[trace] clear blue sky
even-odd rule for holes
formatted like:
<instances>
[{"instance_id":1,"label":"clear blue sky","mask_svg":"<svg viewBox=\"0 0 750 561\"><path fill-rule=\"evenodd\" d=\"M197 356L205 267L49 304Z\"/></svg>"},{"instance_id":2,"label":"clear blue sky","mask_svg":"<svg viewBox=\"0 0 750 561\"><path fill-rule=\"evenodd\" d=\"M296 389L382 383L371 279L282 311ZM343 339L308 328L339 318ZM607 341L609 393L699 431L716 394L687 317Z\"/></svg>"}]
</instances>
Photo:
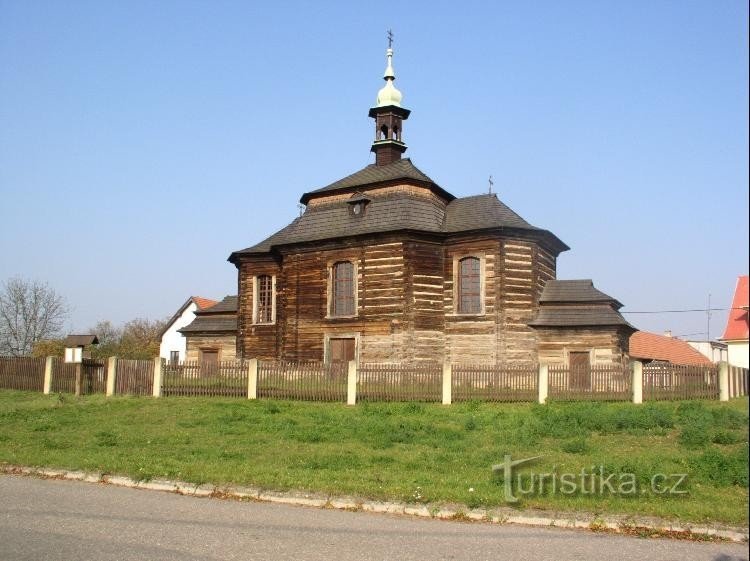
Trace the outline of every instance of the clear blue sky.
<instances>
[{"instance_id":1,"label":"clear blue sky","mask_svg":"<svg viewBox=\"0 0 750 561\"><path fill-rule=\"evenodd\" d=\"M291 2L159 1L105 2L0 0L0 280L16 275L48 281L73 307L68 329L82 331L100 320L168 317L191 294L217 298L236 291L236 270L226 259L230 252L257 242L295 218L300 194L350 174L371 161L372 126L366 114L382 84L386 29L394 29L396 82L412 115L403 132L413 162L456 197L486 192L489 173L502 200L533 224L551 230L573 248L559 257L558 278L593 278L596 285L635 311L705 307L709 292L716 307L728 307L737 275L748 272L748 10L746 1L542 2ZM706 317L700 314L627 316L637 327L657 331L671 329L676 335L705 332ZM726 314L718 311L711 321L711 337L721 336Z\"/></svg>"}]
</instances>

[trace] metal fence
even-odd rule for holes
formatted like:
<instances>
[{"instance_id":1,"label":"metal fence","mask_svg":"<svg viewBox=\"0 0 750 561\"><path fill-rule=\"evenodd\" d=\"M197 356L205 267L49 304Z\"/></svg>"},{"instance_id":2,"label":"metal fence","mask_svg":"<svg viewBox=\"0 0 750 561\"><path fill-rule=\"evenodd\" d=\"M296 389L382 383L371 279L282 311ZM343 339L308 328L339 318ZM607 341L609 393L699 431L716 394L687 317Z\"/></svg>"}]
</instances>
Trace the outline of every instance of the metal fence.
<instances>
[{"instance_id":1,"label":"metal fence","mask_svg":"<svg viewBox=\"0 0 750 561\"><path fill-rule=\"evenodd\" d=\"M236 361L221 361L214 363L203 363L196 361L187 361L176 363L164 363L162 370L162 396L199 396L222 397L247 397L248 383L248 369L244 361L238 360Z\"/></svg>"},{"instance_id":2,"label":"metal fence","mask_svg":"<svg viewBox=\"0 0 750 561\"><path fill-rule=\"evenodd\" d=\"M481 364L457 364L452 366L452 401L477 400L499 402L511 402L536 401L538 397L538 366L520 366Z\"/></svg>"},{"instance_id":3,"label":"metal fence","mask_svg":"<svg viewBox=\"0 0 750 561\"><path fill-rule=\"evenodd\" d=\"M346 401L347 393L347 379L348 365L344 362L323 363L315 361L259 361L258 366L257 393L258 397L293 399L316 401Z\"/></svg>"},{"instance_id":4,"label":"metal fence","mask_svg":"<svg viewBox=\"0 0 750 561\"><path fill-rule=\"evenodd\" d=\"M413 365L408 365L385 363L363 363L358 368L357 400L368 401L417 401L438 402L442 400L442 363L432 363Z\"/></svg>"},{"instance_id":5,"label":"metal fence","mask_svg":"<svg viewBox=\"0 0 750 561\"><path fill-rule=\"evenodd\" d=\"M718 367L714 366L687 366L664 363L651 363L643 366L643 400L664 400L704 398L709 399L719 398Z\"/></svg>"},{"instance_id":6,"label":"metal fence","mask_svg":"<svg viewBox=\"0 0 750 561\"><path fill-rule=\"evenodd\" d=\"M154 364L154 360L141 360L119 359L118 357L116 364L115 386L114 390L116 394L123 395L149 396L153 393Z\"/></svg>"},{"instance_id":7,"label":"metal fence","mask_svg":"<svg viewBox=\"0 0 750 561\"><path fill-rule=\"evenodd\" d=\"M582 400L623 401L632 399L632 375L630 366L624 365L596 365L576 368L560 365L550 365L548 371L549 387L548 392L550 400Z\"/></svg>"},{"instance_id":8,"label":"metal fence","mask_svg":"<svg viewBox=\"0 0 750 561\"><path fill-rule=\"evenodd\" d=\"M9 357L0 359L0 389L9 389L31 391L42 391L44 382L45 358L17 357Z\"/></svg>"}]
</instances>

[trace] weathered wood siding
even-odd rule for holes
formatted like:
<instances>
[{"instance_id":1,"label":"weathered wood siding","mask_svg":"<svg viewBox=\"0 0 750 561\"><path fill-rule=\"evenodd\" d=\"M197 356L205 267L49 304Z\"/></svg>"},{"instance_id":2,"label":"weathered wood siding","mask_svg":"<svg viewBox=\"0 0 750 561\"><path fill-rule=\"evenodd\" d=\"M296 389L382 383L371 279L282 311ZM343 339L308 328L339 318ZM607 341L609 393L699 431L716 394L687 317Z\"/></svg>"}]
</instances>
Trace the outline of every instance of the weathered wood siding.
<instances>
[{"instance_id":1,"label":"weathered wood siding","mask_svg":"<svg viewBox=\"0 0 750 561\"><path fill-rule=\"evenodd\" d=\"M590 352L590 364L620 364L627 361L629 332L621 328L613 327L604 327L598 328L591 327L587 328L537 328L539 340L538 346L540 362L548 364L568 364L568 353L573 352Z\"/></svg>"},{"instance_id":2,"label":"weathered wood siding","mask_svg":"<svg viewBox=\"0 0 750 561\"><path fill-rule=\"evenodd\" d=\"M426 237L389 235L347 242L321 243L315 248L287 248L276 261L270 257L247 257L239 265L238 353L245 357L293 360L321 360L325 358L325 337L356 337L358 358L362 362L489 361L533 364L537 361L537 333L526 325L535 316L539 296L547 280L555 277L556 257L533 241L521 239L504 239L496 235L441 241ZM479 256L482 262L483 294L483 313L474 315L456 314L454 282L456 261L468 255ZM330 268L337 261L350 261L356 265L357 315L349 318L328 318ZM256 325L252 324L253 302L253 277L263 274L276 276L276 313L274 325Z\"/></svg>"},{"instance_id":3,"label":"weathered wood siding","mask_svg":"<svg viewBox=\"0 0 750 561\"><path fill-rule=\"evenodd\" d=\"M234 335L189 335L186 339L186 360L191 361L199 361L201 358L201 349L216 349L219 351L218 360L222 361L227 360L234 360L236 357L236 339Z\"/></svg>"}]
</instances>

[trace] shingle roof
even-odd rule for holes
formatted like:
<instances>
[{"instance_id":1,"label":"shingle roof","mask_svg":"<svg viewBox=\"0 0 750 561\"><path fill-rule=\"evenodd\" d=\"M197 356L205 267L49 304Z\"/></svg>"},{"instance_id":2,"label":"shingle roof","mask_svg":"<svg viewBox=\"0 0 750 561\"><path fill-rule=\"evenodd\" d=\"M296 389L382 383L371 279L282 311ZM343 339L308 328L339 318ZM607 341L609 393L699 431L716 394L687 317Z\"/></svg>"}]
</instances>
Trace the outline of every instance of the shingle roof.
<instances>
[{"instance_id":1,"label":"shingle roof","mask_svg":"<svg viewBox=\"0 0 750 561\"><path fill-rule=\"evenodd\" d=\"M615 303L618 309L623 306L617 300L595 288L591 279L578 279L574 280L548 280L540 297L540 303L551 303L555 302L562 303L597 302L608 302Z\"/></svg>"},{"instance_id":2,"label":"shingle roof","mask_svg":"<svg viewBox=\"0 0 750 561\"><path fill-rule=\"evenodd\" d=\"M748 302L749 298L748 291L749 290L748 275L738 277L732 304L724 334L721 339L727 341L748 340L749 336Z\"/></svg>"},{"instance_id":3,"label":"shingle roof","mask_svg":"<svg viewBox=\"0 0 750 561\"><path fill-rule=\"evenodd\" d=\"M494 228L511 228L536 232L549 238L562 250L568 249L566 245L549 232L532 226L493 195L483 195L454 199L446 207L433 200L400 192L382 195L371 194L364 215L352 216L347 199L309 206L303 214L283 229L255 245L232 254L230 260L237 254L266 253L275 246L294 243L302 243L355 235L406 230L446 234Z\"/></svg>"},{"instance_id":4,"label":"shingle roof","mask_svg":"<svg viewBox=\"0 0 750 561\"><path fill-rule=\"evenodd\" d=\"M92 334L76 335L71 334L66 337L63 342L66 347L86 346L99 343L97 336Z\"/></svg>"},{"instance_id":5,"label":"shingle roof","mask_svg":"<svg viewBox=\"0 0 750 561\"><path fill-rule=\"evenodd\" d=\"M182 334L191 333L204 333L227 332L237 332L237 317L211 316L196 316L196 318L188 325L178 330Z\"/></svg>"},{"instance_id":6,"label":"shingle roof","mask_svg":"<svg viewBox=\"0 0 750 561\"><path fill-rule=\"evenodd\" d=\"M527 222L497 198L496 194L483 194L455 199L447 205L443 232L456 232L497 227L508 227L525 229L540 230Z\"/></svg>"},{"instance_id":7,"label":"shingle roof","mask_svg":"<svg viewBox=\"0 0 750 561\"><path fill-rule=\"evenodd\" d=\"M638 331L630 337L629 346L629 353L632 358L665 361L675 364L688 365L713 365L710 360L692 347L686 342L679 339L642 331Z\"/></svg>"},{"instance_id":8,"label":"shingle roof","mask_svg":"<svg viewBox=\"0 0 750 561\"><path fill-rule=\"evenodd\" d=\"M414 180L432 184L447 200L455 197L444 190L413 164L409 158L404 158L386 165L379 165L371 164L356 172L324 187L303 194L300 200L301 204L306 204L309 200L319 194L361 187L367 185L402 179Z\"/></svg>"},{"instance_id":9,"label":"shingle roof","mask_svg":"<svg viewBox=\"0 0 750 561\"><path fill-rule=\"evenodd\" d=\"M235 295L228 295L223 298L222 301L208 308L196 311L196 316L201 316L232 313L236 312L238 308L238 297Z\"/></svg>"},{"instance_id":10,"label":"shingle roof","mask_svg":"<svg viewBox=\"0 0 750 561\"><path fill-rule=\"evenodd\" d=\"M607 305L586 306L579 305L575 306L540 306L537 317L527 325L534 327L574 327L597 326L621 326L632 327L619 312Z\"/></svg>"},{"instance_id":11,"label":"shingle roof","mask_svg":"<svg viewBox=\"0 0 750 561\"><path fill-rule=\"evenodd\" d=\"M539 300L539 311L536 318L527 325L534 327L572 327L595 326L623 326L635 330L618 311L623 305L612 297L596 289L591 279L577 279L575 280L549 280L545 285Z\"/></svg>"}]
</instances>

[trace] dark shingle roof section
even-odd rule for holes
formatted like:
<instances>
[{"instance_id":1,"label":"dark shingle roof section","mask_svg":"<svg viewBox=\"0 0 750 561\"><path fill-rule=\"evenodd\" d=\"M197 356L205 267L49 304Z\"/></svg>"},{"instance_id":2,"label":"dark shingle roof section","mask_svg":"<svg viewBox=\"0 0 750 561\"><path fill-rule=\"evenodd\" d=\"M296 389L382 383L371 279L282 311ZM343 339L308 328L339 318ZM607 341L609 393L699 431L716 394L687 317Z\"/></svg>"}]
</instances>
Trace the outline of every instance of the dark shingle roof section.
<instances>
[{"instance_id":1,"label":"dark shingle roof section","mask_svg":"<svg viewBox=\"0 0 750 561\"><path fill-rule=\"evenodd\" d=\"M541 306L537 316L529 325L533 327L575 327L598 326L623 326L632 327L619 312L609 306L603 305L596 306L572 306L568 307L546 306Z\"/></svg>"},{"instance_id":2,"label":"dark shingle roof section","mask_svg":"<svg viewBox=\"0 0 750 561\"><path fill-rule=\"evenodd\" d=\"M575 327L598 326L623 326L635 330L618 311L623 306L620 302L595 288L591 279L579 279L577 280L550 280L546 283L539 301L539 311L536 318L527 325L534 327Z\"/></svg>"},{"instance_id":3,"label":"dark shingle roof section","mask_svg":"<svg viewBox=\"0 0 750 561\"><path fill-rule=\"evenodd\" d=\"M74 335L72 334L67 336L63 342L66 347L86 346L99 343L97 336L92 334L78 335Z\"/></svg>"},{"instance_id":4,"label":"dark shingle roof section","mask_svg":"<svg viewBox=\"0 0 750 561\"><path fill-rule=\"evenodd\" d=\"M196 316L203 316L217 314L237 313L238 305L238 297L235 295L228 295L220 302L212 306L195 312Z\"/></svg>"},{"instance_id":5,"label":"dark shingle roof section","mask_svg":"<svg viewBox=\"0 0 750 561\"><path fill-rule=\"evenodd\" d=\"M623 306L617 300L595 288L591 279L582 279L578 280L550 280L546 283L540 298L540 303L571 303L594 302L608 302L615 303L618 309Z\"/></svg>"},{"instance_id":6,"label":"dark shingle roof section","mask_svg":"<svg viewBox=\"0 0 750 561\"><path fill-rule=\"evenodd\" d=\"M503 227L538 230L539 229L531 225L498 199L495 194L485 194L474 196L466 197L453 200L447 205L444 228L444 232L457 232L490 228Z\"/></svg>"},{"instance_id":7,"label":"dark shingle roof section","mask_svg":"<svg viewBox=\"0 0 750 561\"><path fill-rule=\"evenodd\" d=\"M415 166L408 157L386 165L380 165L370 164L364 168L325 187L306 193L301 197L300 202L305 204L316 195L354 188L401 179L413 180L434 185L448 200L455 198L442 189L430 178Z\"/></svg>"},{"instance_id":8,"label":"dark shingle roof section","mask_svg":"<svg viewBox=\"0 0 750 561\"><path fill-rule=\"evenodd\" d=\"M184 334L207 333L236 333L237 329L237 317L211 316L207 316L198 316L188 325L177 331Z\"/></svg>"}]
</instances>

